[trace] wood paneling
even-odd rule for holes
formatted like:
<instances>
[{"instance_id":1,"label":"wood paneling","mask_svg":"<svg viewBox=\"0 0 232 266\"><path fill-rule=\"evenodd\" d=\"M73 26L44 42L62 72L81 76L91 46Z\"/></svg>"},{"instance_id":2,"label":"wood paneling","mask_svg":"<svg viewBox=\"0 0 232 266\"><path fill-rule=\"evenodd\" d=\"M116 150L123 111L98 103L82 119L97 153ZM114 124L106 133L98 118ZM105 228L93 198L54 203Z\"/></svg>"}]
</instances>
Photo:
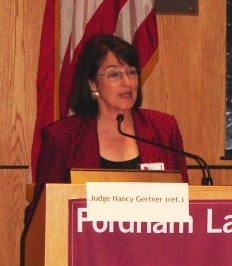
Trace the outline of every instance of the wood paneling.
<instances>
[{"instance_id":1,"label":"wood paneling","mask_svg":"<svg viewBox=\"0 0 232 266\"><path fill-rule=\"evenodd\" d=\"M232 180L231 169L211 169L211 174L215 186L219 186L223 184L225 186L232 186ZM202 174L201 170L197 169L189 169L188 171L190 179L190 185L201 185Z\"/></svg>"},{"instance_id":2,"label":"wood paneling","mask_svg":"<svg viewBox=\"0 0 232 266\"><path fill-rule=\"evenodd\" d=\"M15 266L19 265L20 259L20 241L21 235L24 225L24 208L26 207L27 203L25 199L26 175L25 170L0 170L0 234L1 238L0 245L0 265L5 266Z\"/></svg>"},{"instance_id":3,"label":"wood paneling","mask_svg":"<svg viewBox=\"0 0 232 266\"><path fill-rule=\"evenodd\" d=\"M0 0L0 30L1 34L0 49L0 98L2 99L0 107L0 119L1 123L0 132L0 145L1 149L0 158L0 165L28 165L30 158L30 149L32 141L33 132L36 113L36 80L38 61L39 46L42 22L45 0L41 1L21 0L17 1L9 0Z\"/></svg>"},{"instance_id":4,"label":"wood paneling","mask_svg":"<svg viewBox=\"0 0 232 266\"><path fill-rule=\"evenodd\" d=\"M158 16L159 48L159 60L152 74L146 82L143 89L144 95L144 107L160 110L175 115L178 121L183 137L186 151L197 154L205 159L208 164L230 164L230 161L221 161L220 156L224 155L224 131L225 99L225 48L226 2L219 0L213 2L207 1L199 1L199 16ZM188 164L196 164L196 162L190 159Z\"/></svg>"}]
</instances>

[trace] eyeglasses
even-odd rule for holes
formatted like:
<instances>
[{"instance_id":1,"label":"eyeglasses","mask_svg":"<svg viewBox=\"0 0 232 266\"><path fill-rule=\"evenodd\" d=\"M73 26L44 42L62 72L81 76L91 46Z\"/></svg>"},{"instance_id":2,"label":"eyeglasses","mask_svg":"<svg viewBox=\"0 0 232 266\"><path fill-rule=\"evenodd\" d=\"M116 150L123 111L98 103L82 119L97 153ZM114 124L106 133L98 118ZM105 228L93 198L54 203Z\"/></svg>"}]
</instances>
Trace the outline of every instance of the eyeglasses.
<instances>
[{"instance_id":1,"label":"eyeglasses","mask_svg":"<svg viewBox=\"0 0 232 266\"><path fill-rule=\"evenodd\" d=\"M124 73L127 74L128 78L131 79L136 79L140 76L141 72L141 71L134 67L129 67L131 68L127 68L124 72L116 70L113 70L108 73L102 74L98 74L97 72L97 75L101 76L105 76L108 80L114 82L118 81L122 79Z\"/></svg>"}]
</instances>

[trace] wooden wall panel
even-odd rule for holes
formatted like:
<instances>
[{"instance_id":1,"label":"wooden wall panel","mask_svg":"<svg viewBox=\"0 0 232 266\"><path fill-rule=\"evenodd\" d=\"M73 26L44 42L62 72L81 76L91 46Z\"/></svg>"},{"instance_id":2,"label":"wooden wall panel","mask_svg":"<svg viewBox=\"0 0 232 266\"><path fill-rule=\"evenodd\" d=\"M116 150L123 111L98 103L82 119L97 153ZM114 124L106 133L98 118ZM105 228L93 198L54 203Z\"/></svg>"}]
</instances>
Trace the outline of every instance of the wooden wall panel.
<instances>
[{"instance_id":1,"label":"wooden wall panel","mask_svg":"<svg viewBox=\"0 0 232 266\"><path fill-rule=\"evenodd\" d=\"M151 76L144 86L144 106L152 109L156 109L176 115L183 137L186 150L192 153L196 153L204 158L208 164L215 165L230 164L230 161L221 161L219 157L224 155L224 130L225 98L225 50L226 2L218 0L212 4L212 1L199 1L199 16L158 16L159 43L159 61ZM189 159L187 164L196 164L195 160ZM190 176L193 174L189 171Z\"/></svg>"},{"instance_id":2,"label":"wooden wall panel","mask_svg":"<svg viewBox=\"0 0 232 266\"><path fill-rule=\"evenodd\" d=\"M209 164L227 164L228 162L219 160L220 156L224 155L224 136L225 92L225 29L226 23L225 19L226 5L225 1L218 0L214 2L208 0L204 1L199 1L199 16L158 16L159 46L159 62L144 87L144 106L152 109L156 109L176 115L183 137L186 150L204 157ZM193 160L187 160L191 164L196 164Z\"/></svg>"},{"instance_id":3,"label":"wooden wall panel","mask_svg":"<svg viewBox=\"0 0 232 266\"><path fill-rule=\"evenodd\" d=\"M231 169L211 169L211 173L213 180L215 186L219 186L223 184L225 186L232 186ZM190 179L190 185L196 185L200 186L201 184L202 174L201 170L197 169L189 169L188 172Z\"/></svg>"},{"instance_id":4,"label":"wooden wall panel","mask_svg":"<svg viewBox=\"0 0 232 266\"><path fill-rule=\"evenodd\" d=\"M39 44L42 22L45 0L41 1L23 0L16 1L10 0L0 0L0 30L2 38L0 44L0 98L2 99L0 107L0 120L2 125L0 128L0 147L4 147L0 155L0 165L28 165L30 158L30 150L36 113L36 89L35 85L38 63Z\"/></svg>"},{"instance_id":5,"label":"wooden wall panel","mask_svg":"<svg viewBox=\"0 0 232 266\"><path fill-rule=\"evenodd\" d=\"M22 177L26 175L25 170L0 170L0 234L1 238L0 245L0 265L5 266L18 266L20 261L20 241L21 235L24 225L24 210L27 204L25 198L26 178Z\"/></svg>"}]
</instances>

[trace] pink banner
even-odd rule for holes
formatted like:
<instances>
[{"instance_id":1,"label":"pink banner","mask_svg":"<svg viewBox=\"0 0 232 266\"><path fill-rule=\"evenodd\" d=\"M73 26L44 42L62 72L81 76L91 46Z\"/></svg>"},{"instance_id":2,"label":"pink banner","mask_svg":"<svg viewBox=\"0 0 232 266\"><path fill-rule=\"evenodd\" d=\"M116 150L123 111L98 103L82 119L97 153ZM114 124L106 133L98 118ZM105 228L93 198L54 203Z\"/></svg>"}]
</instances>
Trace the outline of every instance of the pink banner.
<instances>
[{"instance_id":1,"label":"pink banner","mask_svg":"<svg viewBox=\"0 0 232 266\"><path fill-rule=\"evenodd\" d=\"M190 223L155 223L101 222L90 222L86 221L86 200L69 200L69 266L86 265L93 266L133 266L135 265L150 266L154 265L163 266L191 266L216 265L227 266L231 265L232 239L232 201L190 201Z\"/></svg>"}]
</instances>

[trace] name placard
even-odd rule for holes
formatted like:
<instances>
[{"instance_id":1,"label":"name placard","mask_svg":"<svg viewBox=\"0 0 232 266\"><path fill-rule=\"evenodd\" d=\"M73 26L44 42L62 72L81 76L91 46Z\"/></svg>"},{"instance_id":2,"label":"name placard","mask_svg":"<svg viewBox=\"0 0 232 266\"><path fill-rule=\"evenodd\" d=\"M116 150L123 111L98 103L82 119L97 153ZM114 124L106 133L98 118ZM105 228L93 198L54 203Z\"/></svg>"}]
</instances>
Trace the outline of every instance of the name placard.
<instances>
[{"instance_id":1,"label":"name placard","mask_svg":"<svg viewBox=\"0 0 232 266\"><path fill-rule=\"evenodd\" d=\"M114 221L137 222L189 222L189 198L188 183L150 183L128 182L86 182L87 202L87 221Z\"/></svg>"}]
</instances>

